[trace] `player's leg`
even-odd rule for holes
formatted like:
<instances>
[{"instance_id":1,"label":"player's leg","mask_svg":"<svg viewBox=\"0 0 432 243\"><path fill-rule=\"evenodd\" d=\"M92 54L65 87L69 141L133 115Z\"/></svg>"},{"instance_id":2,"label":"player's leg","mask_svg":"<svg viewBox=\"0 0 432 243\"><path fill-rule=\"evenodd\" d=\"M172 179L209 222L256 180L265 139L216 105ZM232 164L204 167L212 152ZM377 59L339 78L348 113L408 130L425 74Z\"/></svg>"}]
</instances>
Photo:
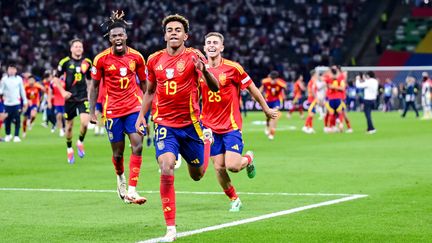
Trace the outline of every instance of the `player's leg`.
<instances>
[{"instance_id":1,"label":"player's leg","mask_svg":"<svg viewBox=\"0 0 432 243\"><path fill-rule=\"evenodd\" d=\"M87 128L90 120L89 112L89 108L88 101L86 101L78 103L78 111L80 115L80 129L79 138L76 143L79 157L82 158L85 156L84 142L85 136L87 132Z\"/></svg>"},{"instance_id":2,"label":"player's leg","mask_svg":"<svg viewBox=\"0 0 432 243\"><path fill-rule=\"evenodd\" d=\"M73 127L74 123L73 120L77 114L76 109L76 103L70 102L66 102L65 105L65 115L64 113L65 121L65 133L67 148L67 153L68 163L73 164L74 162L74 151L72 147Z\"/></svg>"},{"instance_id":3,"label":"player's leg","mask_svg":"<svg viewBox=\"0 0 432 243\"><path fill-rule=\"evenodd\" d=\"M128 136L130 141L132 153L129 160L129 183L127 195L125 197L125 201L129 201L129 202L138 204L142 204L146 202L146 198L139 196L136 190L136 188L139 178L140 170L142 162L142 145L143 137L137 133L135 127L135 123L137 119L139 112L127 115L124 119L124 128L125 132Z\"/></svg>"}]
</instances>

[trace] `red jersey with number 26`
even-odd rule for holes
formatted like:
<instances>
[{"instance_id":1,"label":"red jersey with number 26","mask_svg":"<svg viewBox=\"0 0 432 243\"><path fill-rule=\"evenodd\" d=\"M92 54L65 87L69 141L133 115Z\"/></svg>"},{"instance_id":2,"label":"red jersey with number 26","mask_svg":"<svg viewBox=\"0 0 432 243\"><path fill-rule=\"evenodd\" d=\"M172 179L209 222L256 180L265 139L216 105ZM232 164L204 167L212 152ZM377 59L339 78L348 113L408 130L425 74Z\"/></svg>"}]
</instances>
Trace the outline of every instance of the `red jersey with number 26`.
<instances>
[{"instance_id":1,"label":"red jersey with number 26","mask_svg":"<svg viewBox=\"0 0 432 243\"><path fill-rule=\"evenodd\" d=\"M91 75L93 79L104 82L106 95L103 105L103 113L106 118L115 118L124 116L135 112L139 112L141 108L142 98L142 92L137 83L136 76L138 76L141 81L144 82L146 77L145 70L145 62L143 56L137 51L127 46L127 52L123 56L118 56L113 53L111 48L109 48L97 55L94 60Z\"/></svg>"},{"instance_id":2,"label":"red jersey with number 26","mask_svg":"<svg viewBox=\"0 0 432 243\"><path fill-rule=\"evenodd\" d=\"M152 107L152 116L155 123L166 126L176 128L181 128L199 122L200 107L199 106L199 79L202 74L195 67L192 58L205 58L200 54L198 55L199 51L192 48L186 48L182 53L174 56L169 55L165 49L157 52L149 56L147 65L148 71L148 81L152 83L156 83L156 90Z\"/></svg>"},{"instance_id":3,"label":"red jersey with number 26","mask_svg":"<svg viewBox=\"0 0 432 243\"><path fill-rule=\"evenodd\" d=\"M226 59L222 59L221 64L214 68L206 68L218 79L220 86L220 90L216 92L211 91L202 78L200 83L202 91L203 108L201 117L204 126L211 128L213 132L220 134L227 133L234 130L242 130L242 119L240 111L240 91L248 87L252 82L252 80L244 70L242 66L235 62Z\"/></svg>"}]
</instances>

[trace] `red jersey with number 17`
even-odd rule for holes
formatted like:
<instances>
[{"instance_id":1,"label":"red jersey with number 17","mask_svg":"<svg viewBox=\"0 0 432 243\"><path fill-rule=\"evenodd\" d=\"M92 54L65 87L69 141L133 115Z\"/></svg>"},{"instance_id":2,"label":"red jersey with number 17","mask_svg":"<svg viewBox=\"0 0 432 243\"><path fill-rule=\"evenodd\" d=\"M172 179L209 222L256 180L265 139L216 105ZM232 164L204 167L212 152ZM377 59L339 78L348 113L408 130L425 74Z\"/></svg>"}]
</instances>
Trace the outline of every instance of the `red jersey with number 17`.
<instances>
[{"instance_id":1,"label":"red jersey with number 17","mask_svg":"<svg viewBox=\"0 0 432 243\"><path fill-rule=\"evenodd\" d=\"M113 53L110 47L97 55L94 60L91 75L94 80L102 81L105 88L106 95L103 105L103 113L106 118L115 118L124 116L135 112L139 112L141 108L142 98L142 91L138 87L136 76L138 76L143 83L146 77L145 70L145 62L143 56L137 51L127 46L126 54L118 56Z\"/></svg>"},{"instance_id":2,"label":"red jersey with number 17","mask_svg":"<svg viewBox=\"0 0 432 243\"><path fill-rule=\"evenodd\" d=\"M240 111L240 91L248 87L252 82L252 80L244 70L242 66L235 62L226 59L222 59L221 64L214 68L206 68L218 79L220 86L220 90L216 92L211 91L202 79L200 83L202 91L203 108L201 117L204 126L211 128L215 133L222 134L235 130L242 130L242 119Z\"/></svg>"},{"instance_id":3,"label":"red jersey with number 17","mask_svg":"<svg viewBox=\"0 0 432 243\"><path fill-rule=\"evenodd\" d=\"M147 65L148 71L148 81L152 83L156 83L156 90L152 107L152 116L155 123L169 127L180 128L193 124L197 124L199 120L200 109L199 104L199 79L202 74L195 67L191 57L204 59L202 54L197 50L193 48L186 48L183 52L174 56L169 55L165 49L157 52L149 56Z\"/></svg>"}]
</instances>

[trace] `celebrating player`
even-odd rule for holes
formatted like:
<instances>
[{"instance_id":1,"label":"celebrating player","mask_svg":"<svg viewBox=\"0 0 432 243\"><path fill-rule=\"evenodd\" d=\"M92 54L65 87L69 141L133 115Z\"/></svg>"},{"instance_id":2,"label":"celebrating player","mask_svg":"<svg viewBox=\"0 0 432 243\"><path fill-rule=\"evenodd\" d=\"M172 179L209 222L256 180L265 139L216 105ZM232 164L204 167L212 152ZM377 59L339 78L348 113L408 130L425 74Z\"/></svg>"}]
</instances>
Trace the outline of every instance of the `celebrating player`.
<instances>
[{"instance_id":1,"label":"celebrating player","mask_svg":"<svg viewBox=\"0 0 432 243\"><path fill-rule=\"evenodd\" d=\"M316 82L318 78L318 76L315 72L315 70L311 70L311 78L308 83L307 86L307 91L308 99L307 97L308 111L308 115L306 119L304 127L303 126L302 131L308 134L315 133L315 131L313 128L313 118L316 112L316 107L318 100L316 96L317 90L316 86Z\"/></svg>"},{"instance_id":2,"label":"celebrating player","mask_svg":"<svg viewBox=\"0 0 432 243\"><path fill-rule=\"evenodd\" d=\"M84 147L84 139L87 131L87 127L89 120L89 106L88 101L87 82L90 82L90 74L91 60L83 57L83 41L79 39L73 39L70 43L70 48L71 56L65 57L59 62L57 76L54 80L57 87L65 99L65 107L66 131L65 131L67 143L67 159L68 163L72 164L75 162L74 155L74 151L72 147L72 142L73 120L79 113L80 119L80 131L79 138L76 144L79 157L83 158L85 154ZM65 83L65 87L64 89L59 79L60 75L64 75Z\"/></svg>"},{"instance_id":3,"label":"celebrating player","mask_svg":"<svg viewBox=\"0 0 432 243\"><path fill-rule=\"evenodd\" d=\"M269 108L260 92L244 69L238 63L222 58L221 53L224 48L224 39L223 35L217 32L210 32L205 37L205 43L204 50L208 59L208 71L212 73L219 80L220 90L216 92L210 90L208 86L203 82L201 82L203 100L202 121L204 126L212 129L214 138L214 142L211 148L211 157L214 163L215 168L218 181L225 193L231 201L231 206L229 211L234 212L239 211L242 205L240 198L239 198L228 174L227 169L232 172L236 173L247 167L247 177L252 178L256 175L255 167L253 163L254 156L252 151L249 151L242 157L243 146L242 131L242 119L240 111L240 90L247 89L263 108L264 112L269 119L275 119L278 115L278 111Z\"/></svg>"},{"instance_id":4,"label":"celebrating player","mask_svg":"<svg viewBox=\"0 0 432 243\"><path fill-rule=\"evenodd\" d=\"M103 112L106 120L105 124L112 149L112 161L114 165L117 176L118 196L127 203L142 204L146 202L146 198L142 197L137 193L136 188L142 162L142 138L136 131L134 125L141 107L142 90L146 88L145 62L143 56L137 51L131 48L126 45L127 37L126 28L128 24L123 18L124 12L114 11L111 16L102 26L106 28L111 47L98 54L94 59L92 70L92 83L90 93L90 114L92 123L97 123L98 119L95 113L95 108L99 92L100 82L105 86L106 98ZM128 135L131 144L132 152L129 163L129 184L127 192L126 190L126 181L124 173L124 160L123 155L125 147L125 139L124 134ZM140 88L137 87L136 75L140 80Z\"/></svg>"},{"instance_id":5,"label":"celebrating player","mask_svg":"<svg viewBox=\"0 0 432 243\"><path fill-rule=\"evenodd\" d=\"M31 75L31 76L28 77L28 81L24 88L28 102L28 108L24 114L23 121L23 132L22 136L26 138L26 136L27 127L28 125L30 130L33 123L36 118L38 107L40 103L40 96L41 92L45 92L45 88L39 83L36 82L35 77Z\"/></svg>"},{"instance_id":6,"label":"celebrating player","mask_svg":"<svg viewBox=\"0 0 432 243\"><path fill-rule=\"evenodd\" d=\"M196 181L200 180L203 176L208 162L210 150L210 132L203 134L199 120L200 108L198 103L199 99L199 81L202 77L212 91L217 92L219 88L218 82L206 68L203 61L204 57L198 50L185 47L185 42L188 38L189 24L188 20L178 14L167 16L162 22L164 33L164 38L167 43L166 48L148 56L148 87L143 99L143 104L135 126L138 131L144 130L147 125L144 117L153 102L152 111L152 118L156 125L155 134L155 141L156 157L161 170L160 185L160 193L165 220L167 227L167 232L162 241L169 242L176 239L176 225L175 221L176 203L174 185L174 167L178 152L186 160L191 178Z\"/></svg>"},{"instance_id":7,"label":"celebrating player","mask_svg":"<svg viewBox=\"0 0 432 243\"><path fill-rule=\"evenodd\" d=\"M281 107L281 101L284 95L284 91L287 87L286 82L279 77L279 73L276 71L271 71L268 77L262 80L262 84L260 88L260 91L265 93L265 99L267 104L269 108L279 110ZM273 141L276 130L278 118L274 119L267 118L266 123L265 133L271 141L272 139Z\"/></svg>"}]
</instances>

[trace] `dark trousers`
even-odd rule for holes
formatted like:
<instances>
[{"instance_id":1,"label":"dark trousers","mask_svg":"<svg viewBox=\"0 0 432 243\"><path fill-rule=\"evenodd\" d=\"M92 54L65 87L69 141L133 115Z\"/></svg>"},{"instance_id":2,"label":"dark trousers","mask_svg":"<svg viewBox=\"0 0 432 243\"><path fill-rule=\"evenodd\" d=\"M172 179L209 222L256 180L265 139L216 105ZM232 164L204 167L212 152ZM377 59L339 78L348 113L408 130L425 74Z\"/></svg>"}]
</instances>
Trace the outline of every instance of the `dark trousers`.
<instances>
[{"instance_id":1,"label":"dark trousers","mask_svg":"<svg viewBox=\"0 0 432 243\"><path fill-rule=\"evenodd\" d=\"M412 107L416 114L416 117L419 117L419 114L414 101L408 101L406 102L405 103L405 107L404 111L402 115L402 117L405 117L408 110L410 106Z\"/></svg>"},{"instance_id":2,"label":"dark trousers","mask_svg":"<svg viewBox=\"0 0 432 243\"><path fill-rule=\"evenodd\" d=\"M6 119L5 120L5 129L6 135L10 135L11 133L11 124L14 123L15 125L15 132L14 136L19 136L20 126L20 115L21 107L20 105L12 106L6 106L5 104L5 110L8 115Z\"/></svg>"},{"instance_id":3,"label":"dark trousers","mask_svg":"<svg viewBox=\"0 0 432 243\"><path fill-rule=\"evenodd\" d=\"M374 126L373 126L371 114L372 110L375 106L375 100L364 100L364 112L366 117L367 123L367 131L375 130Z\"/></svg>"}]
</instances>

